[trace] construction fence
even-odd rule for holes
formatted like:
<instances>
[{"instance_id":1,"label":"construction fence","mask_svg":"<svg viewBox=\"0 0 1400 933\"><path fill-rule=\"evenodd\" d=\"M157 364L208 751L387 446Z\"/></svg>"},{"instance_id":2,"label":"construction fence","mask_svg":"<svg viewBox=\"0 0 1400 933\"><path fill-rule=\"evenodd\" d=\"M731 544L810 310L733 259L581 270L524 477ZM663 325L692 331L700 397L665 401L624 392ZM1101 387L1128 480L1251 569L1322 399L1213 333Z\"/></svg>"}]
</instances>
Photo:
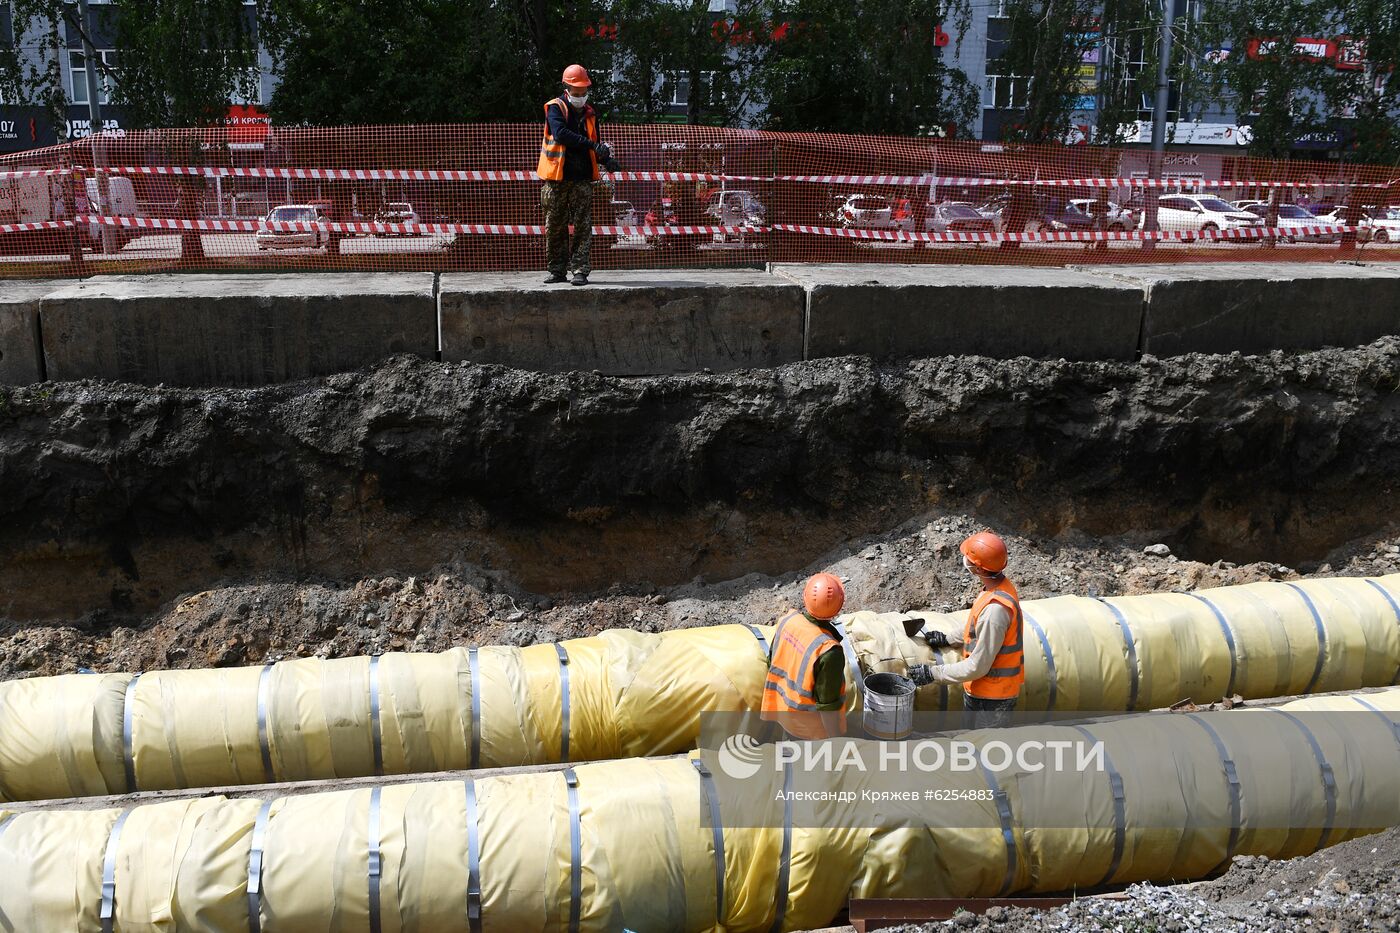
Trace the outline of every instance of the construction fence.
<instances>
[{"instance_id":1,"label":"construction fence","mask_svg":"<svg viewBox=\"0 0 1400 933\"><path fill-rule=\"evenodd\" d=\"M1333 261L1346 253L1400 260L1400 169L1330 162L1274 161L1177 149L1157 163L1147 148L1036 147L936 139L776 133L703 127L605 125L602 134L621 166L594 186L592 262L594 268L751 265L769 262L847 262L1041 264L1247 260ZM536 165L543 133L540 124L400 127L270 128L260 136L234 129L162 130L99 136L0 159L0 275L31 278L111 272L284 269L481 271L542 269L544 222Z\"/></svg>"}]
</instances>

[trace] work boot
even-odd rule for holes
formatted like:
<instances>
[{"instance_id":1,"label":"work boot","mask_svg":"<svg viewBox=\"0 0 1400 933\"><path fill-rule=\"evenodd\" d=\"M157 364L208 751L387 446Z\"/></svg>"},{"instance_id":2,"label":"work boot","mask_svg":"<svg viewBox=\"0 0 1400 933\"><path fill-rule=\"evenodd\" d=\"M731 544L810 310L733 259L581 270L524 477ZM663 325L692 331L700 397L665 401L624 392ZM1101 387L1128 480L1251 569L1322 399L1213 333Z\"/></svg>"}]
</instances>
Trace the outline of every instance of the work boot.
<instances>
[{"instance_id":1,"label":"work boot","mask_svg":"<svg viewBox=\"0 0 1400 933\"><path fill-rule=\"evenodd\" d=\"M588 278L587 273L579 272L573 276L571 284L575 286L582 286L588 284Z\"/></svg>"},{"instance_id":2,"label":"work boot","mask_svg":"<svg viewBox=\"0 0 1400 933\"><path fill-rule=\"evenodd\" d=\"M562 273L550 273L550 276L544 280L544 284L556 284L568 281L567 276Z\"/></svg>"}]
</instances>

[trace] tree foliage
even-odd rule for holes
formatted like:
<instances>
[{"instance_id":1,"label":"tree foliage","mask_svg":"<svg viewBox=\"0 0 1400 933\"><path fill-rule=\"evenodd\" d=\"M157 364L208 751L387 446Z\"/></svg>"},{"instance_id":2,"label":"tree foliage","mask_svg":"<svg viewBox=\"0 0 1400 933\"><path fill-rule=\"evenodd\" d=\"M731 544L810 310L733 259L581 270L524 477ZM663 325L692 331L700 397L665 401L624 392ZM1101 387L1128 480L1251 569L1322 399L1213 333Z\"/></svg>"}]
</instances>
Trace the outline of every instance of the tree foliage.
<instances>
[{"instance_id":1,"label":"tree foliage","mask_svg":"<svg viewBox=\"0 0 1400 933\"><path fill-rule=\"evenodd\" d=\"M965 133L977 111L978 91L960 70L947 66L935 43L936 27L942 26L945 32L962 32L971 14L966 0L794 0L771 5L771 20L790 24L780 41L770 32L763 37L764 53L753 79L766 115L765 125L773 130L913 134L950 125Z\"/></svg>"},{"instance_id":2,"label":"tree foliage","mask_svg":"<svg viewBox=\"0 0 1400 933\"><path fill-rule=\"evenodd\" d=\"M1400 56L1400 5L1393 0L1334 0L1325 4L1310 0L1211 0L1205 11L1213 41L1221 47L1234 44L1229 55L1205 70L1207 85L1212 94L1252 124L1251 154L1286 159L1298 142L1310 136L1342 136L1349 160L1389 164L1400 163L1400 84L1392 75ZM1363 42L1365 61L1357 68L1338 68L1335 61L1294 52L1298 39L1334 39L1349 35ZM1267 44L1250 54L1252 40Z\"/></svg>"}]
</instances>

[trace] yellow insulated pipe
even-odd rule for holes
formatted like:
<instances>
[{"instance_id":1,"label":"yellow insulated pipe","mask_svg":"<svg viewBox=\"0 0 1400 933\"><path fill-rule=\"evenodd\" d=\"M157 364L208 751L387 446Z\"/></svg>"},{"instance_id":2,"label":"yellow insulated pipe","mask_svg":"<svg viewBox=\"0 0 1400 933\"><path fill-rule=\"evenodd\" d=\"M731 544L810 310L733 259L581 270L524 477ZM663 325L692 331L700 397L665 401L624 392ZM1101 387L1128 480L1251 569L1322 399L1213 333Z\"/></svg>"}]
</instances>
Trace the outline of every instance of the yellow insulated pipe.
<instances>
[{"instance_id":1,"label":"yellow insulated pipe","mask_svg":"<svg viewBox=\"0 0 1400 933\"><path fill-rule=\"evenodd\" d=\"M1308 699L1274 709L1136 716L1083 724L983 731L930 740L952 752L952 742L967 741L987 761L995 744L1074 742L1102 748L1099 768L981 767L923 775L911 786L965 798L958 802L857 812L855 803L821 804L821 820L808 821L774 792L795 786L856 791L876 785L870 775L771 767L737 783L723 783L694 759L620 760L567 769L269 799L191 799L106 810L0 812L0 930L123 933L194 931L433 933L536 930L761 930L824 927L851 897L980 896L1204 876L1238 854L1292 857L1400 822L1400 688L1361 696ZM770 815L772 824L737 820L745 803ZM853 741L866 752L890 747Z\"/></svg>"},{"instance_id":2,"label":"yellow insulated pipe","mask_svg":"<svg viewBox=\"0 0 1400 933\"><path fill-rule=\"evenodd\" d=\"M299 659L253 668L36 678L0 684L0 799L25 800L279 781L324 779L670 754L695 747L700 713L751 710L759 706L771 626L728 625L651 634L620 630L562 643L330 660ZM1400 673L1400 574L1376 579L1322 579L1100 600L1068 596L1027 602L1025 709L1130 710L1158 708L1188 697L1209 703L1233 691L1252 698L1390 685ZM856 613L846 617L848 668L888 669L887 657L934 658L928 648L903 637L902 616ZM944 706L948 693L935 687L920 691L920 707ZM957 614L925 617L929 625L962 625ZM851 689L850 706L860 706L860 690Z\"/></svg>"}]
</instances>

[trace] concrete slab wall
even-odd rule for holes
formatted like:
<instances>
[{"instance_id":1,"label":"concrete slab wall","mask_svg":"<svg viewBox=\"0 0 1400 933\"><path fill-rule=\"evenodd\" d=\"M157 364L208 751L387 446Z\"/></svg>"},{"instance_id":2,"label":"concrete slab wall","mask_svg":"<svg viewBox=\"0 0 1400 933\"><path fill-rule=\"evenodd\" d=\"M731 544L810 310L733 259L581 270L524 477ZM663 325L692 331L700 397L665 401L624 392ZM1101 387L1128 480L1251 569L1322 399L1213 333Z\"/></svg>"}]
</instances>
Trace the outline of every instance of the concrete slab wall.
<instances>
[{"instance_id":1,"label":"concrete slab wall","mask_svg":"<svg viewBox=\"0 0 1400 933\"><path fill-rule=\"evenodd\" d=\"M40 300L43 296L65 287L69 282L52 281L0 281L0 384L22 385L41 381L45 378L39 316Z\"/></svg>"},{"instance_id":2,"label":"concrete slab wall","mask_svg":"<svg viewBox=\"0 0 1400 933\"><path fill-rule=\"evenodd\" d=\"M1214 353L1260 353L1276 349L1299 350L1360 345L1385 335L1400 334L1400 265L1233 263L1223 264L1091 268L1095 274L1143 288L1147 300L1141 351L1161 357L1193 352Z\"/></svg>"},{"instance_id":3,"label":"concrete slab wall","mask_svg":"<svg viewBox=\"0 0 1400 933\"><path fill-rule=\"evenodd\" d=\"M803 292L799 286L760 271L641 270L600 272L589 286L542 285L542 274L443 274L440 283L443 360L501 364L543 371L594 370L616 375L664 374L769 367L802 359Z\"/></svg>"},{"instance_id":4,"label":"concrete slab wall","mask_svg":"<svg viewBox=\"0 0 1400 933\"><path fill-rule=\"evenodd\" d=\"M1142 288L1078 271L1048 268L865 265L779 265L776 273L802 285L807 292L806 353L808 359L853 354L885 358L972 354L1003 358L1022 356L1083 360L1136 358L1143 312Z\"/></svg>"},{"instance_id":5,"label":"concrete slab wall","mask_svg":"<svg viewBox=\"0 0 1400 933\"><path fill-rule=\"evenodd\" d=\"M115 276L90 279L50 293L41 299L40 315L48 379L57 380L95 378L186 386L255 386L370 366L388 355L407 352L433 359L437 348L436 308L432 273L396 274Z\"/></svg>"}]
</instances>

